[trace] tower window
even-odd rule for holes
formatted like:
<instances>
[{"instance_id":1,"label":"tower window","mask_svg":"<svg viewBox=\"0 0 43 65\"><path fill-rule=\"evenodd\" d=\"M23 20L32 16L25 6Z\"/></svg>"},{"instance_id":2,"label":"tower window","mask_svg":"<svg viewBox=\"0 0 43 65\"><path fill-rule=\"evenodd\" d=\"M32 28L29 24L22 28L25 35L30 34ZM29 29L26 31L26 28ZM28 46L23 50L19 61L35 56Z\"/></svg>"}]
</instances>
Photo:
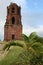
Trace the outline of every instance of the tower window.
<instances>
[{"instance_id":1,"label":"tower window","mask_svg":"<svg viewBox=\"0 0 43 65\"><path fill-rule=\"evenodd\" d=\"M22 8L19 7L17 13L18 11L19 16L20 14L20 9Z\"/></svg>"},{"instance_id":2,"label":"tower window","mask_svg":"<svg viewBox=\"0 0 43 65\"><path fill-rule=\"evenodd\" d=\"M15 35L13 33L12 35L12 40L16 39L15 38Z\"/></svg>"},{"instance_id":3,"label":"tower window","mask_svg":"<svg viewBox=\"0 0 43 65\"><path fill-rule=\"evenodd\" d=\"M15 22L15 18L13 16L12 18L12 24L16 23Z\"/></svg>"},{"instance_id":4,"label":"tower window","mask_svg":"<svg viewBox=\"0 0 43 65\"><path fill-rule=\"evenodd\" d=\"M13 6L12 11L13 14L15 12L15 8Z\"/></svg>"},{"instance_id":5,"label":"tower window","mask_svg":"<svg viewBox=\"0 0 43 65\"><path fill-rule=\"evenodd\" d=\"M7 12L8 12L9 15L9 8Z\"/></svg>"}]
</instances>

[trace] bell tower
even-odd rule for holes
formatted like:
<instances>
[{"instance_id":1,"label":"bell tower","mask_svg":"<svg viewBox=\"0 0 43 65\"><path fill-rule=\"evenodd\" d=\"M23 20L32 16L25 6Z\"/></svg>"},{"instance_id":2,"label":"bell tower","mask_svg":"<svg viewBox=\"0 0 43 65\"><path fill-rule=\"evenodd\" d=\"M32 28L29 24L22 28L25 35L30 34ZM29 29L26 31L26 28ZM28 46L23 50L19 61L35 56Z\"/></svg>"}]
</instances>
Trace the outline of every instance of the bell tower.
<instances>
[{"instance_id":1,"label":"bell tower","mask_svg":"<svg viewBox=\"0 0 43 65\"><path fill-rule=\"evenodd\" d=\"M16 40L21 40L22 29L21 16L21 7L14 3L11 3L7 8L7 16L6 21L4 27L4 39L5 41Z\"/></svg>"}]
</instances>

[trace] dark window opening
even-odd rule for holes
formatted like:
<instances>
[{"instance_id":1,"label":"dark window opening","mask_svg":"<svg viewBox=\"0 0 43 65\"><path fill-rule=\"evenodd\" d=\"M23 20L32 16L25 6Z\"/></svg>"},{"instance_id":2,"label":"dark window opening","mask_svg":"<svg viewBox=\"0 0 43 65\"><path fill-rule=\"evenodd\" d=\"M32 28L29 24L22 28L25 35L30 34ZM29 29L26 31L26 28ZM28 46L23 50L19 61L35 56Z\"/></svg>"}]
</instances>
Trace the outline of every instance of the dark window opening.
<instances>
[{"instance_id":1,"label":"dark window opening","mask_svg":"<svg viewBox=\"0 0 43 65\"><path fill-rule=\"evenodd\" d=\"M18 13L20 16L20 6L18 9Z\"/></svg>"},{"instance_id":2,"label":"dark window opening","mask_svg":"<svg viewBox=\"0 0 43 65\"><path fill-rule=\"evenodd\" d=\"M15 8L12 8L12 13L16 12L15 11Z\"/></svg>"},{"instance_id":3,"label":"dark window opening","mask_svg":"<svg viewBox=\"0 0 43 65\"><path fill-rule=\"evenodd\" d=\"M13 41L15 39L15 35L13 33L12 38Z\"/></svg>"},{"instance_id":4,"label":"dark window opening","mask_svg":"<svg viewBox=\"0 0 43 65\"><path fill-rule=\"evenodd\" d=\"M15 22L15 18L13 16L12 18L12 24L16 23Z\"/></svg>"},{"instance_id":5,"label":"dark window opening","mask_svg":"<svg viewBox=\"0 0 43 65\"><path fill-rule=\"evenodd\" d=\"M9 8L7 12L8 12L9 15Z\"/></svg>"}]
</instances>

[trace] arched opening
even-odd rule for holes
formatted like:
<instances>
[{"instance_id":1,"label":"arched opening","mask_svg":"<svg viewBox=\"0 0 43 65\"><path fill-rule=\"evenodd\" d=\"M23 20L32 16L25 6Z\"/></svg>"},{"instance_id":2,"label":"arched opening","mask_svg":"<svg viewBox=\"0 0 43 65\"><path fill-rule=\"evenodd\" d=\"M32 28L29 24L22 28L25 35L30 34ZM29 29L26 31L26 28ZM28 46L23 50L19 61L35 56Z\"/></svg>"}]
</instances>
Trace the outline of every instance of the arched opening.
<instances>
[{"instance_id":1,"label":"arched opening","mask_svg":"<svg viewBox=\"0 0 43 65\"><path fill-rule=\"evenodd\" d=\"M15 38L15 35L13 33L12 35L12 40L16 39Z\"/></svg>"},{"instance_id":2,"label":"arched opening","mask_svg":"<svg viewBox=\"0 0 43 65\"><path fill-rule=\"evenodd\" d=\"M8 15L9 13L9 8L7 11Z\"/></svg>"},{"instance_id":3,"label":"arched opening","mask_svg":"<svg viewBox=\"0 0 43 65\"><path fill-rule=\"evenodd\" d=\"M15 12L15 8L13 6L12 11L13 14Z\"/></svg>"},{"instance_id":4,"label":"arched opening","mask_svg":"<svg viewBox=\"0 0 43 65\"><path fill-rule=\"evenodd\" d=\"M12 24L15 24L15 19L16 18L12 17Z\"/></svg>"}]
</instances>

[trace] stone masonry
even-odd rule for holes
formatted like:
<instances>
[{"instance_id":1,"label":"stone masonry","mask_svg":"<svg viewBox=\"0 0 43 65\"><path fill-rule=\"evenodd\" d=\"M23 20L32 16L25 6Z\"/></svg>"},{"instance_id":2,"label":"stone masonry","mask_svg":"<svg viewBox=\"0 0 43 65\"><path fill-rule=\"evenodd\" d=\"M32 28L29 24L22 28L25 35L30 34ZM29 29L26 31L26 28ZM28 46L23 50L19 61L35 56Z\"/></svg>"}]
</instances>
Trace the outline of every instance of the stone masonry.
<instances>
[{"instance_id":1,"label":"stone masonry","mask_svg":"<svg viewBox=\"0 0 43 65\"><path fill-rule=\"evenodd\" d=\"M21 40L22 29L21 16L21 7L14 3L12 3L8 6L7 7L7 14L6 21L4 27L4 39L5 41L16 40Z\"/></svg>"}]
</instances>

